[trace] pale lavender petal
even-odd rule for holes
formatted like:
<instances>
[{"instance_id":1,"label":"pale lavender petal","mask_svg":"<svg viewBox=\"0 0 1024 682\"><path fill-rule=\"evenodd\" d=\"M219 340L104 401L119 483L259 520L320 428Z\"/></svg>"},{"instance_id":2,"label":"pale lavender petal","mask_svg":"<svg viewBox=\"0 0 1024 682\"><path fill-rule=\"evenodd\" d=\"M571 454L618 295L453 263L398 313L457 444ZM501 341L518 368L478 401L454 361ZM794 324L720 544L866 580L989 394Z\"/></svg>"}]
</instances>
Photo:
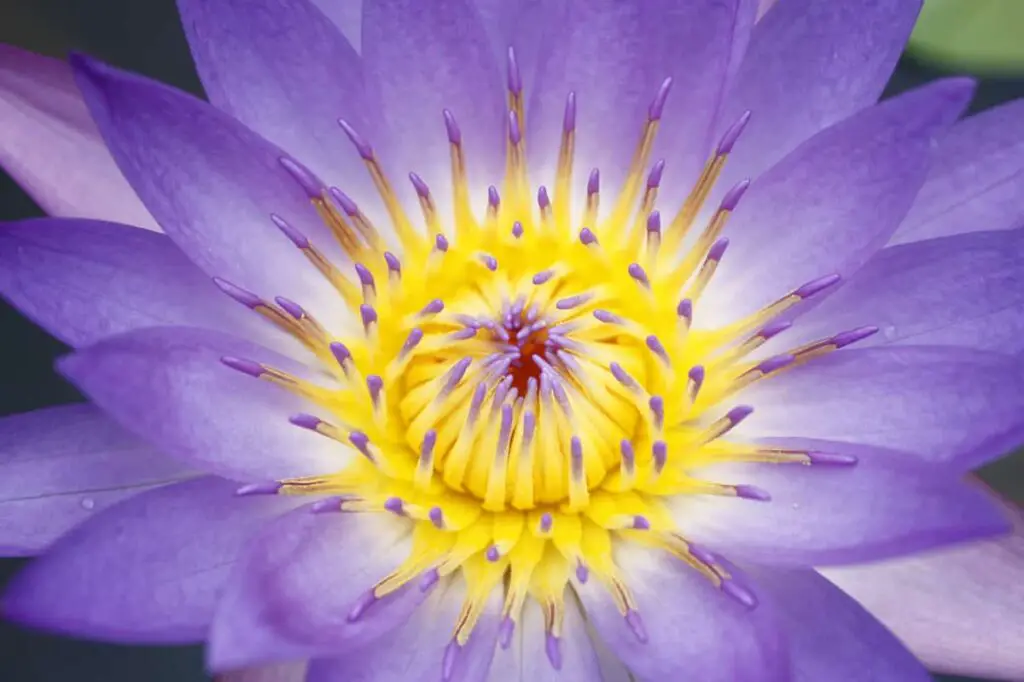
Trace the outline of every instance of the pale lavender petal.
<instances>
[{"instance_id":1,"label":"pale lavender petal","mask_svg":"<svg viewBox=\"0 0 1024 682\"><path fill-rule=\"evenodd\" d=\"M963 472L981 465L1019 444L1024 434L1024 393L1019 390L1022 374L1021 361L998 354L951 347L893 346L839 351L760 382L738 395L737 401L754 406L754 412L736 431L754 437L794 437L820 439L908 451L927 461L948 462Z\"/></svg>"},{"instance_id":2,"label":"pale lavender petal","mask_svg":"<svg viewBox=\"0 0 1024 682\"><path fill-rule=\"evenodd\" d=\"M344 119L372 140L380 132L373 127L379 123L378 107L369 93L360 57L328 17L309 0L276 0L255 5L249 0L178 0L179 9L200 77L211 102L303 162L330 184L340 186L363 206L377 194L360 156L339 127L338 118Z\"/></svg>"},{"instance_id":3,"label":"pale lavender petal","mask_svg":"<svg viewBox=\"0 0 1024 682\"><path fill-rule=\"evenodd\" d=\"M464 600L466 591L462 577L456 575L437 584L429 597L402 628L379 640L375 644L347 657L312 661L306 682L437 682L442 679L446 651L449 647L453 628ZM496 590L491 593L481 617L467 642L454 657L448 682L486 682L496 647L500 617L501 593Z\"/></svg>"},{"instance_id":4,"label":"pale lavender petal","mask_svg":"<svg viewBox=\"0 0 1024 682\"><path fill-rule=\"evenodd\" d=\"M673 515L685 537L737 560L793 566L832 565L870 561L1005 533L1010 527L1001 507L981 486L962 480L955 470L916 459L905 453L862 446L782 438L765 443L769 446L855 458L856 464L781 465L777 464L729 464L703 468L694 473L700 478L721 483L753 485L771 496L767 501L711 496L681 496L672 502Z\"/></svg>"},{"instance_id":5,"label":"pale lavender petal","mask_svg":"<svg viewBox=\"0 0 1024 682\"><path fill-rule=\"evenodd\" d=\"M673 78L652 159L667 158L665 186L678 191L670 200L681 199L681 190L695 175L712 145L713 122L721 102L726 76L734 60L733 41L745 45L747 36L736 33L750 29L751 4L737 0L669 0L657 3L610 0L571 0L524 19L545 24L538 81L529 102L527 135L531 169L546 183L552 178L563 128L563 112L569 91L577 93L576 176L581 189L591 168L600 168L603 194L614 197L624 178L651 106L666 78Z\"/></svg>"},{"instance_id":6,"label":"pale lavender petal","mask_svg":"<svg viewBox=\"0 0 1024 682\"><path fill-rule=\"evenodd\" d=\"M1024 351L1024 228L1010 231L971 233L909 243L883 249L835 292L797 320L792 330L775 338L763 347L764 353L776 353L844 331L865 327L878 327L877 333L859 342L857 347L886 344L959 346L1010 353Z\"/></svg>"},{"instance_id":7,"label":"pale lavender petal","mask_svg":"<svg viewBox=\"0 0 1024 682\"><path fill-rule=\"evenodd\" d=\"M905 646L864 608L812 570L788 570L751 567L750 572L766 601L770 600L783 622L791 651L793 668L793 682L821 682L825 680L841 680L845 682L931 682L932 678L924 667Z\"/></svg>"},{"instance_id":8,"label":"pale lavender petal","mask_svg":"<svg viewBox=\"0 0 1024 682\"><path fill-rule=\"evenodd\" d=\"M234 120L200 100L142 77L126 74L81 56L73 58L76 76L100 130L125 176L174 242L207 274L222 277L269 300L280 295L296 301L333 330L343 323L344 310L333 287L275 225L271 215L278 215L338 263L344 256L310 202L309 194L281 163L282 152Z\"/></svg>"},{"instance_id":9,"label":"pale lavender petal","mask_svg":"<svg viewBox=\"0 0 1024 682\"><path fill-rule=\"evenodd\" d=\"M215 676L215 682L304 682L306 677L307 662L268 665L228 672Z\"/></svg>"},{"instance_id":10,"label":"pale lavender petal","mask_svg":"<svg viewBox=\"0 0 1024 682\"><path fill-rule=\"evenodd\" d=\"M303 377L303 367L258 345L216 332L184 327L155 327L111 337L60 360L59 370L112 418L172 455L202 470L245 481L256 482L336 471L351 457L351 450L322 436L289 423L288 418L296 413L317 411L314 406L281 387L231 369L221 361L224 356L266 364Z\"/></svg>"},{"instance_id":11,"label":"pale lavender petal","mask_svg":"<svg viewBox=\"0 0 1024 682\"><path fill-rule=\"evenodd\" d=\"M0 166L10 173L47 213L57 216L74 216L118 221L157 231L160 229L118 170L104 144L76 86L69 65L57 60L30 53L8 45L0 45Z\"/></svg>"},{"instance_id":12,"label":"pale lavender petal","mask_svg":"<svg viewBox=\"0 0 1024 682\"><path fill-rule=\"evenodd\" d=\"M369 605L358 618L350 617L372 587L400 565L411 548L409 523L378 514L334 513L313 513L308 505L273 522L257 537L243 555L219 605L210 634L208 660L214 671L318 656L341 655L364 647L406 622L425 596L417 581Z\"/></svg>"},{"instance_id":13,"label":"pale lavender petal","mask_svg":"<svg viewBox=\"0 0 1024 682\"><path fill-rule=\"evenodd\" d=\"M42 551L67 530L117 502L146 489L193 476L180 463L157 452L138 438L122 429L91 405L82 404L48 408L3 418L0 422L0 530L0 555L31 555Z\"/></svg>"},{"instance_id":14,"label":"pale lavender petal","mask_svg":"<svg viewBox=\"0 0 1024 682\"><path fill-rule=\"evenodd\" d=\"M314 4L331 20L355 49L359 52L361 45L362 13L363 0L313 0Z\"/></svg>"},{"instance_id":15,"label":"pale lavender petal","mask_svg":"<svg viewBox=\"0 0 1024 682\"><path fill-rule=\"evenodd\" d=\"M745 111L752 111L751 120L729 160L720 185L726 189L743 177L754 177L767 170L806 139L877 101L890 77L913 26L921 4L920 0L878 0L869 7L856 3L824 3L813 0L784 0L754 28L747 52L717 123L720 135Z\"/></svg>"},{"instance_id":16,"label":"pale lavender petal","mask_svg":"<svg viewBox=\"0 0 1024 682\"><path fill-rule=\"evenodd\" d=\"M764 681L781 682L789 679L790 663L781 625L769 605L763 604L752 610L713 586L709 580L693 569L662 551L631 545L618 547L615 560L635 598L647 642L642 642L634 629L629 625L600 581L594 580L574 585L596 634L637 678L647 680L698 679L704 682Z\"/></svg>"},{"instance_id":17,"label":"pale lavender petal","mask_svg":"<svg viewBox=\"0 0 1024 682\"><path fill-rule=\"evenodd\" d=\"M238 484L211 476L152 489L108 508L64 535L41 557L29 564L10 584L0 606L3 617L22 624L66 634L120 642L186 643L202 641L210 624L218 597L243 544L267 519L295 507L296 498L283 496L255 496L240 498L234 494Z\"/></svg>"},{"instance_id":18,"label":"pale lavender petal","mask_svg":"<svg viewBox=\"0 0 1024 682\"><path fill-rule=\"evenodd\" d=\"M505 81L472 0L438 0L427 4L417 0L363 0L362 51L367 77L374 79L381 95L383 121L390 133L385 155L389 170L401 179L413 170L425 180L441 210L446 212L451 200L450 146L442 111L449 110L457 122L467 159L470 196L482 201L488 185L498 183L503 174L506 121L503 85Z\"/></svg>"},{"instance_id":19,"label":"pale lavender petal","mask_svg":"<svg viewBox=\"0 0 1024 682\"><path fill-rule=\"evenodd\" d=\"M730 249L697 306L696 322L716 325L750 313L814 279L831 273L850 275L885 244L902 219L925 177L932 136L952 121L966 105L973 87L966 79L951 79L937 82L885 102L841 122L811 138L753 182L727 226Z\"/></svg>"},{"instance_id":20,"label":"pale lavender petal","mask_svg":"<svg viewBox=\"0 0 1024 682\"><path fill-rule=\"evenodd\" d=\"M1000 230L1020 227L1024 214L1024 100L1018 100L978 114L958 123L939 138L928 177L905 220L890 243L902 243L939 236L986 230Z\"/></svg>"},{"instance_id":21,"label":"pale lavender petal","mask_svg":"<svg viewBox=\"0 0 1024 682\"><path fill-rule=\"evenodd\" d=\"M72 347L85 345L110 335L141 327L178 324L241 333L290 350L297 346L260 317L227 297L165 236L114 223L72 219L42 219L0 225L0 293L26 315Z\"/></svg>"},{"instance_id":22,"label":"pale lavender petal","mask_svg":"<svg viewBox=\"0 0 1024 682\"><path fill-rule=\"evenodd\" d=\"M1019 645L1024 637L1024 622L1020 619L1024 605L1024 538L1021 534L1021 515L1017 511L1017 532L1011 536L884 562L825 570L824 575L868 609L898 636L931 669L951 673L1009 680L1024 678L1024 653Z\"/></svg>"}]
</instances>

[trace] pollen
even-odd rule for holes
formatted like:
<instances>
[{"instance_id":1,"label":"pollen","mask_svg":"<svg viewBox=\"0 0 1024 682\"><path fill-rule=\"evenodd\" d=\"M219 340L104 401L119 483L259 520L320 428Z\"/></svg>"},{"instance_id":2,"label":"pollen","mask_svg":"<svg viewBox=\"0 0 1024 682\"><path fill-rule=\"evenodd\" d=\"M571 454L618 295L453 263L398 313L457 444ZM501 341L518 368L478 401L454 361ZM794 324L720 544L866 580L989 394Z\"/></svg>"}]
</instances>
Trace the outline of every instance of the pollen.
<instances>
[{"instance_id":1,"label":"pollen","mask_svg":"<svg viewBox=\"0 0 1024 682\"><path fill-rule=\"evenodd\" d=\"M668 514L667 503L675 496L706 495L768 500L766 490L700 479L694 472L717 462L764 462L782 465L852 465L853 459L751 445L732 432L753 411L732 398L741 389L875 333L873 328L851 330L765 359L754 352L788 327L782 316L795 305L838 284L837 275L808 282L751 316L719 329L695 329L703 293L728 253L727 224L750 183L744 180L725 192L718 206L705 205L750 116L746 113L724 134L678 212L664 216L657 207L665 161L650 159L672 82L668 78L653 96L624 185L615 197L602 195L599 169L587 169L585 199L573 206L574 154L576 139L576 95L567 93L556 175L550 187L532 185L526 166L523 86L513 51L509 50L506 171L483 197L470 197L465 150L455 113L445 111L440 122L450 144L452 215L443 215L429 187L415 172L409 175L419 206L418 215L409 215L369 143L344 120L340 125L362 157L385 207L387 224L377 225L339 188L323 187L297 161L284 157L282 165L304 189L350 261L338 264L279 215L269 218L338 291L339 305L349 312L349 332L335 338L296 301L267 301L220 279L221 290L297 338L335 375L329 388L241 358L222 358L227 366L308 398L320 411L290 416L293 424L338 442L351 456L318 476L246 486L239 493L315 495L314 513L394 514L409 523L410 553L348 615L357 620L377 600L415 580L426 590L442 577L460 572L468 593L445 658L444 680L495 589L504 594L500 643L509 646L525 600L536 599L544 613L550 663L558 669L564 604L574 584L596 579L609 592L639 642L647 641L641 614L612 556L614 543L639 542L670 552L748 608L756 601L714 555L687 541Z\"/></svg>"}]
</instances>

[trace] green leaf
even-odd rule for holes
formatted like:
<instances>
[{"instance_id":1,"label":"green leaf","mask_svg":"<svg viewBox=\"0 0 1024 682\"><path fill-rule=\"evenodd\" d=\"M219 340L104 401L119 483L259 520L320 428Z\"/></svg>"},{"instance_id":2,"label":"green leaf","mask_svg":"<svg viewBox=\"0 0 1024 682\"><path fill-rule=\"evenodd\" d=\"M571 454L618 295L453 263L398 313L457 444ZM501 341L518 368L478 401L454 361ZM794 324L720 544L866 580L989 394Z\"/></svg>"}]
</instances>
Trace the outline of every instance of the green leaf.
<instances>
[{"instance_id":1,"label":"green leaf","mask_svg":"<svg viewBox=\"0 0 1024 682\"><path fill-rule=\"evenodd\" d=\"M913 56L923 61L929 61L949 69L987 75L1009 76L1024 75L1024 0L926 0L917 25L911 37L908 49Z\"/></svg>"}]
</instances>

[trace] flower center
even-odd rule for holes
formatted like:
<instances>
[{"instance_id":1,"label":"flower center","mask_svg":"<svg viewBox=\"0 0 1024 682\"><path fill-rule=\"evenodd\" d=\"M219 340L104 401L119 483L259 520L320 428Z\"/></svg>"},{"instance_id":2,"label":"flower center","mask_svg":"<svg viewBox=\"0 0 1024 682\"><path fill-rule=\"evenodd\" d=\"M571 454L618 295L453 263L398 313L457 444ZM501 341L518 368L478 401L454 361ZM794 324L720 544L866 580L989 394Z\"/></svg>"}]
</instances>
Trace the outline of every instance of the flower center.
<instances>
[{"instance_id":1,"label":"flower center","mask_svg":"<svg viewBox=\"0 0 1024 682\"><path fill-rule=\"evenodd\" d=\"M243 359L223 358L227 365L302 395L322 408L321 415L292 415L293 423L334 439L354 454L336 470L308 478L245 487L242 491L324 495L314 510L395 514L409 522L412 549L406 562L381 579L352 613L354 618L388 594L418 577L427 588L440 577L461 571L469 594L453 634L452 656L465 644L493 589L504 592L502 644L507 646L524 601L530 595L544 606L552 665L559 666L558 639L566 588L596 572L641 642L646 639L640 616L612 556L613 542L637 540L669 551L748 607L755 599L712 554L688 542L678 531L667 508L673 497L694 494L768 499L764 490L703 480L694 472L719 461L852 465L852 459L760 446L728 437L752 409L728 403L733 394L752 383L863 338L875 329L852 330L760 361L750 355L789 325L778 316L837 282L835 275L810 282L753 315L716 331L692 329L693 314L729 243L720 234L749 183L732 188L697 235L688 235L747 119L743 117L724 136L679 212L665 226L656 205L664 163L647 164L670 84L667 80L651 104L626 181L617 199L602 213L599 172L590 172L585 203L574 216L570 200L576 113L575 95L568 95L555 185L529 193L525 164L521 80L510 50L507 168L501 191L491 186L484 216L471 209L461 135L452 114L444 112L452 160L454 218L444 225L427 185L411 173L427 234L406 215L368 143L343 123L376 184L401 247L400 257L384 249L379 231L350 198L335 188L325 189L294 160L283 159L354 262L355 279L343 273L282 217L273 217L279 228L337 288L353 317L354 332L336 339L294 302L278 299L276 307L222 280L224 291L297 337L335 373L338 386L324 388Z\"/></svg>"}]
</instances>

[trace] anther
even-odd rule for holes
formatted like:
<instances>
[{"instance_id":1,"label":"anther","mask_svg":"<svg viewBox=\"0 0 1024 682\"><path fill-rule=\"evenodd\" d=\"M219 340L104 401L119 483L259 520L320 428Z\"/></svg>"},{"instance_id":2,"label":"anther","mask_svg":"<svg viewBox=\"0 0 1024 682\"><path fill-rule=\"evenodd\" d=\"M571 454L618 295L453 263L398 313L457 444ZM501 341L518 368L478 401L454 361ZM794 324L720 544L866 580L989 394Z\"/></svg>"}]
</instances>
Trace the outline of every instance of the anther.
<instances>
[{"instance_id":1,"label":"anther","mask_svg":"<svg viewBox=\"0 0 1024 682\"><path fill-rule=\"evenodd\" d=\"M454 364L449 371L439 397L442 398L450 394L463 378L472 361L471 357L464 357Z\"/></svg>"},{"instance_id":2,"label":"anther","mask_svg":"<svg viewBox=\"0 0 1024 682\"><path fill-rule=\"evenodd\" d=\"M369 439L366 434L360 431L352 431L349 435L349 442L362 454L373 463L374 458L369 448Z\"/></svg>"},{"instance_id":3,"label":"anther","mask_svg":"<svg viewBox=\"0 0 1024 682\"><path fill-rule=\"evenodd\" d=\"M851 455L847 455L813 451L805 453L808 459L808 463L814 465L827 465L850 466L857 464L858 458Z\"/></svg>"},{"instance_id":4,"label":"anther","mask_svg":"<svg viewBox=\"0 0 1024 682\"><path fill-rule=\"evenodd\" d=\"M499 626L499 632L498 641L503 650L507 650L511 644L515 629L515 621L508 617L504 617Z\"/></svg>"},{"instance_id":5,"label":"anther","mask_svg":"<svg viewBox=\"0 0 1024 682\"><path fill-rule=\"evenodd\" d=\"M448 645L445 650L442 663L442 682L450 682L454 673L454 668L462 647L453 639Z\"/></svg>"},{"instance_id":6,"label":"anther","mask_svg":"<svg viewBox=\"0 0 1024 682\"><path fill-rule=\"evenodd\" d=\"M509 140L513 146L518 146L522 139L520 126L516 112L512 111L508 111L508 134Z\"/></svg>"},{"instance_id":7,"label":"anther","mask_svg":"<svg viewBox=\"0 0 1024 682\"><path fill-rule=\"evenodd\" d=\"M510 46L507 52L507 85L508 89L512 94L517 95L521 94L523 86L519 66L515 54L514 48Z\"/></svg>"},{"instance_id":8,"label":"anther","mask_svg":"<svg viewBox=\"0 0 1024 682\"><path fill-rule=\"evenodd\" d=\"M725 253L729 245L729 239L724 237L715 241L715 242L709 250L707 255L706 260L710 262L717 262L721 260Z\"/></svg>"},{"instance_id":9,"label":"anther","mask_svg":"<svg viewBox=\"0 0 1024 682\"><path fill-rule=\"evenodd\" d=\"M580 230L579 237L582 244L587 246L599 244L597 238L591 230L590 228L585 227Z\"/></svg>"},{"instance_id":10,"label":"anther","mask_svg":"<svg viewBox=\"0 0 1024 682\"><path fill-rule=\"evenodd\" d=\"M408 175L410 181L413 186L414 190L421 199L430 199L430 191L428 186L422 178L416 172L410 172Z\"/></svg>"},{"instance_id":11,"label":"anther","mask_svg":"<svg viewBox=\"0 0 1024 682\"><path fill-rule=\"evenodd\" d=\"M268 482L254 483L241 486L235 492L235 496L270 495L277 494L283 486L283 483L272 481Z\"/></svg>"},{"instance_id":12,"label":"anther","mask_svg":"<svg viewBox=\"0 0 1024 682\"><path fill-rule=\"evenodd\" d=\"M648 216L646 227L648 235L656 235L660 238L661 232L661 217L659 211L655 210Z\"/></svg>"},{"instance_id":13,"label":"anther","mask_svg":"<svg viewBox=\"0 0 1024 682\"><path fill-rule=\"evenodd\" d=\"M656 189L660 186L665 166L665 159L659 159L652 168L648 176L646 185L647 189Z\"/></svg>"},{"instance_id":14,"label":"anther","mask_svg":"<svg viewBox=\"0 0 1024 682\"><path fill-rule=\"evenodd\" d=\"M576 95L574 91L570 91L567 96L563 117L563 133L571 133L575 130L577 109L576 102Z\"/></svg>"},{"instance_id":15,"label":"anther","mask_svg":"<svg viewBox=\"0 0 1024 682\"><path fill-rule=\"evenodd\" d=\"M657 121L661 119L666 101L673 82L672 78L668 77L663 81L655 98L650 105L648 111L648 118L652 121Z\"/></svg>"},{"instance_id":16,"label":"anther","mask_svg":"<svg viewBox=\"0 0 1024 682\"><path fill-rule=\"evenodd\" d=\"M440 252L447 252L449 247L449 242L447 238L442 234L438 234L435 238L435 249Z\"/></svg>"},{"instance_id":17,"label":"anther","mask_svg":"<svg viewBox=\"0 0 1024 682\"><path fill-rule=\"evenodd\" d=\"M259 378L268 372L266 368L262 365L253 361L229 356L224 356L220 358L221 363L230 368L252 377Z\"/></svg>"},{"instance_id":18,"label":"anther","mask_svg":"<svg viewBox=\"0 0 1024 682\"><path fill-rule=\"evenodd\" d=\"M632 529L637 530L649 530L651 527L650 522L645 516L641 515L634 515L632 522Z\"/></svg>"},{"instance_id":19,"label":"anther","mask_svg":"<svg viewBox=\"0 0 1024 682\"><path fill-rule=\"evenodd\" d=\"M442 300L438 299L433 299L420 311L419 316L424 317L438 314L444 310L444 304Z\"/></svg>"},{"instance_id":20,"label":"anther","mask_svg":"<svg viewBox=\"0 0 1024 682\"><path fill-rule=\"evenodd\" d=\"M644 644L648 642L648 636L642 619L638 611L631 609L625 614L625 620L628 626L638 641Z\"/></svg>"},{"instance_id":21,"label":"anther","mask_svg":"<svg viewBox=\"0 0 1024 682\"><path fill-rule=\"evenodd\" d=\"M654 473L659 474L663 471L666 464L668 456L667 445L664 441L659 440L652 443L652 457Z\"/></svg>"},{"instance_id":22,"label":"anther","mask_svg":"<svg viewBox=\"0 0 1024 682\"><path fill-rule=\"evenodd\" d=\"M578 581L582 584L587 584L589 577L589 571L586 565L580 560L579 560L576 567L575 574Z\"/></svg>"},{"instance_id":23,"label":"anther","mask_svg":"<svg viewBox=\"0 0 1024 682\"><path fill-rule=\"evenodd\" d=\"M384 503L384 509L392 513L400 516L404 516L404 508L403 501L397 497L389 497Z\"/></svg>"},{"instance_id":24,"label":"anther","mask_svg":"<svg viewBox=\"0 0 1024 682\"><path fill-rule=\"evenodd\" d=\"M497 270L498 266L498 263L496 258L490 254L486 253L481 253L478 257L480 261L484 264L487 269L493 272Z\"/></svg>"},{"instance_id":25,"label":"anther","mask_svg":"<svg viewBox=\"0 0 1024 682\"><path fill-rule=\"evenodd\" d=\"M339 366L348 374L352 368L352 355L348 348L341 342L332 342L330 345L331 352Z\"/></svg>"},{"instance_id":26,"label":"anther","mask_svg":"<svg viewBox=\"0 0 1024 682\"><path fill-rule=\"evenodd\" d=\"M317 431L319 426L325 422L316 416L304 413L299 413L289 417L289 422L299 427L312 431Z\"/></svg>"},{"instance_id":27,"label":"anther","mask_svg":"<svg viewBox=\"0 0 1024 682\"><path fill-rule=\"evenodd\" d=\"M500 552L496 546L492 545L487 548L485 553L485 557L488 561L493 563L498 561L501 557Z\"/></svg>"},{"instance_id":28,"label":"anther","mask_svg":"<svg viewBox=\"0 0 1024 682\"><path fill-rule=\"evenodd\" d=\"M454 145L460 145L462 141L461 131L454 116L450 110L444 109L442 113L443 115L446 131L449 142Z\"/></svg>"},{"instance_id":29,"label":"anther","mask_svg":"<svg viewBox=\"0 0 1024 682\"><path fill-rule=\"evenodd\" d=\"M704 382L706 373L704 366L700 365L695 365L688 371L687 393L691 402L695 400Z\"/></svg>"},{"instance_id":30,"label":"anther","mask_svg":"<svg viewBox=\"0 0 1024 682\"><path fill-rule=\"evenodd\" d=\"M519 221L514 221L512 228L512 234L514 238L518 239L522 236L524 231L522 223Z\"/></svg>"},{"instance_id":31,"label":"anther","mask_svg":"<svg viewBox=\"0 0 1024 682\"><path fill-rule=\"evenodd\" d=\"M736 142L750 120L751 112L747 109L739 118L739 119L730 126L723 135L717 148L716 154L720 156L731 153Z\"/></svg>"},{"instance_id":32,"label":"anther","mask_svg":"<svg viewBox=\"0 0 1024 682\"><path fill-rule=\"evenodd\" d=\"M384 383L382 378L377 375L369 375L366 379L367 388L375 408L379 408L381 395Z\"/></svg>"},{"instance_id":33,"label":"anther","mask_svg":"<svg viewBox=\"0 0 1024 682\"><path fill-rule=\"evenodd\" d=\"M678 317L685 321L686 325L688 326L692 323L693 317L693 304L691 299L682 299L677 306L676 312Z\"/></svg>"},{"instance_id":34,"label":"anther","mask_svg":"<svg viewBox=\"0 0 1024 682\"><path fill-rule=\"evenodd\" d=\"M534 285L541 285L547 282L554 276L555 272L552 270L546 270L541 272L534 275L531 280Z\"/></svg>"},{"instance_id":35,"label":"anther","mask_svg":"<svg viewBox=\"0 0 1024 682\"><path fill-rule=\"evenodd\" d=\"M553 518L550 513L544 512L539 521L539 529L540 533L545 534L549 533L551 531L553 524Z\"/></svg>"},{"instance_id":36,"label":"anther","mask_svg":"<svg viewBox=\"0 0 1024 682\"><path fill-rule=\"evenodd\" d=\"M719 211L734 211L740 201L751 184L749 179L743 179L731 188L727 192L721 201Z\"/></svg>"},{"instance_id":37,"label":"anther","mask_svg":"<svg viewBox=\"0 0 1024 682\"><path fill-rule=\"evenodd\" d=\"M279 307L296 320L301 320L307 317L305 310L298 304L284 297L279 296L274 298Z\"/></svg>"},{"instance_id":38,"label":"anther","mask_svg":"<svg viewBox=\"0 0 1024 682\"><path fill-rule=\"evenodd\" d=\"M866 326L837 334L830 340L832 345L839 349L865 339L877 333L880 329L875 326Z\"/></svg>"},{"instance_id":39,"label":"anther","mask_svg":"<svg viewBox=\"0 0 1024 682\"><path fill-rule=\"evenodd\" d=\"M650 350L656 355L667 365L671 364L670 358L666 350L658 338L654 335L650 335L646 338L645 342L649 350Z\"/></svg>"},{"instance_id":40,"label":"anther","mask_svg":"<svg viewBox=\"0 0 1024 682\"><path fill-rule=\"evenodd\" d=\"M370 334L372 327L378 322L378 317L375 309L371 306L367 304L363 304L359 306L361 320L365 331Z\"/></svg>"},{"instance_id":41,"label":"anther","mask_svg":"<svg viewBox=\"0 0 1024 682\"><path fill-rule=\"evenodd\" d=\"M562 656L560 643L560 639L552 633L548 632L545 639L545 649L546 655L551 665L556 671L562 669Z\"/></svg>"},{"instance_id":42,"label":"anther","mask_svg":"<svg viewBox=\"0 0 1024 682\"><path fill-rule=\"evenodd\" d=\"M355 147L357 151L364 160L370 161L374 159L374 155L373 150L369 143L344 119L339 119L338 122L341 127L350 141Z\"/></svg>"},{"instance_id":43,"label":"anther","mask_svg":"<svg viewBox=\"0 0 1024 682\"><path fill-rule=\"evenodd\" d=\"M428 513L428 517L432 524L437 528L443 530L445 527L443 511L440 507L435 506L430 509Z\"/></svg>"},{"instance_id":44,"label":"anther","mask_svg":"<svg viewBox=\"0 0 1024 682\"><path fill-rule=\"evenodd\" d=\"M291 157L283 156L279 158L279 163L291 176L295 180L310 199L318 199L322 196L324 187L323 183L312 173L312 171Z\"/></svg>"},{"instance_id":45,"label":"anther","mask_svg":"<svg viewBox=\"0 0 1024 682\"><path fill-rule=\"evenodd\" d=\"M655 429L659 430L663 428L665 412L664 409L664 400L661 396L655 395L650 398L648 402L648 407L652 414Z\"/></svg>"},{"instance_id":46,"label":"anther","mask_svg":"<svg viewBox=\"0 0 1024 682\"><path fill-rule=\"evenodd\" d=\"M627 269L629 276L646 288L650 288L650 282L644 269L637 263L633 263L629 265Z\"/></svg>"},{"instance_id":47,"label":"anther","mask_svg":"<svg viewBox=\"0 0 1024 682\"><path fill-rule=\"evenodd\" d=\"M229 296L236 301L252 309L266 304L258 296L219 277L213 277L213 282L221 291Z\"/></svg>"},{"instance_id":48,"label":"anther","mask_svg":"<svg viewBox=\"0 0 1024 682\"><path fill-rule=\"evenodd\" d=\"M586 303L593 298L593 293L587 292L560 299L556 303L556 308L559 310L570 310Z\"/></svg>"},{"instance_id":49,"label":"anther","mask_svg":"<svg viewBox=\"0 0 1024 682\"><path fill-rule=\"evenodd\" d=\"M589 198L589 196L598 195L600 188L600 174L599 169L596 168L591 171L589 176L586 190Z\"/></svg>"},{"instance_id":50,"label":"anther","mask_svg":"<svg viewBox=\"0 0 1024 682\"><path fill-rule=\"evenodd\" d=\"M358 206L348 195L338 188L332 187L330 190L331 195L333 196L347 216L351 217L359 215L359 210Z\"/></svg>"},{"instance_id":51,"label":"anther","mask_svg":"<svg viewBox=\"0 0 1024 682\"><path fill-rule=\"evenodd\" d=\"M744 499L756 501L770 501L772 496L766 491L753 485L743 484L732 486L737 497Z\"/></svg>"},{"instance_id":52,"label":"anther","mask_svg":"<svg viewBox=\"0 0 1024 682\"><path fill-rule=\"evenodd\" d=\"M347 615L347 621L351 623L358 621L361 617L377 600L373 590L369 590L360 596Z\"/></svg>"},{"instance_id":53,"label":"anther","mask_svg":"<svg viewBox=\"0 0 1024 682\"><path fill-rule=\"evenodd\" d=\"M275 214L271 214L271 219L282 233L298 248L303 249L308 249L310 244L307 238L300 232L279 216Z\"/></svg>"},{"instance_id":54,"label":"anther","mask_svg":"<svg viewBox=\"0 0 1024 682\"><path fill-rule=\"evenodd\" d=\"M609 369L614 378L622 385L628 389L636 392L643 391L637 381L617 362L614 361L609 364Z\"/></svg>"},{"instance_id":55,"label":"anther","mask_svg":"<svg viewBox=\"0 0 1024 682\"><path fill-rule=\"evenodd\" d=\"M496 212L500 206L500 194L495 186L492 185L488 187L488 204L489 208Z\"/></svg>"},{"instance_id":56,"label":"anther","mask_svg":"<svg viewBox=\"0 0 1024 682\"><path fill-rule=\"evenodd\" d=\"M597 309L593 311L593 315L598 321L609 324L623 325L626 321L622 317L603 309Z\"/></svg>"},{"instance_id":57,"label":"anther","mask_svg":"<svg viewBox=\"0 0 1024 682\"><path fill-rule=\"evenodd\" d=\"M632 443L627 439L620 440L621 466L621 472L624 479L631 480L635 473L635 452Z\"/></svg>"},{"instance_id":58,"label":"anther","mask_svg":"<svg viewBox=\"0 0 1024 682\"><path fill-rule=\"evenodd\" d=\"M813 280L801 286L794 291L792 295L802 299L806 299L837 284L842 277L838 274L832 274Z\"/></svg>"}]
</instances>

